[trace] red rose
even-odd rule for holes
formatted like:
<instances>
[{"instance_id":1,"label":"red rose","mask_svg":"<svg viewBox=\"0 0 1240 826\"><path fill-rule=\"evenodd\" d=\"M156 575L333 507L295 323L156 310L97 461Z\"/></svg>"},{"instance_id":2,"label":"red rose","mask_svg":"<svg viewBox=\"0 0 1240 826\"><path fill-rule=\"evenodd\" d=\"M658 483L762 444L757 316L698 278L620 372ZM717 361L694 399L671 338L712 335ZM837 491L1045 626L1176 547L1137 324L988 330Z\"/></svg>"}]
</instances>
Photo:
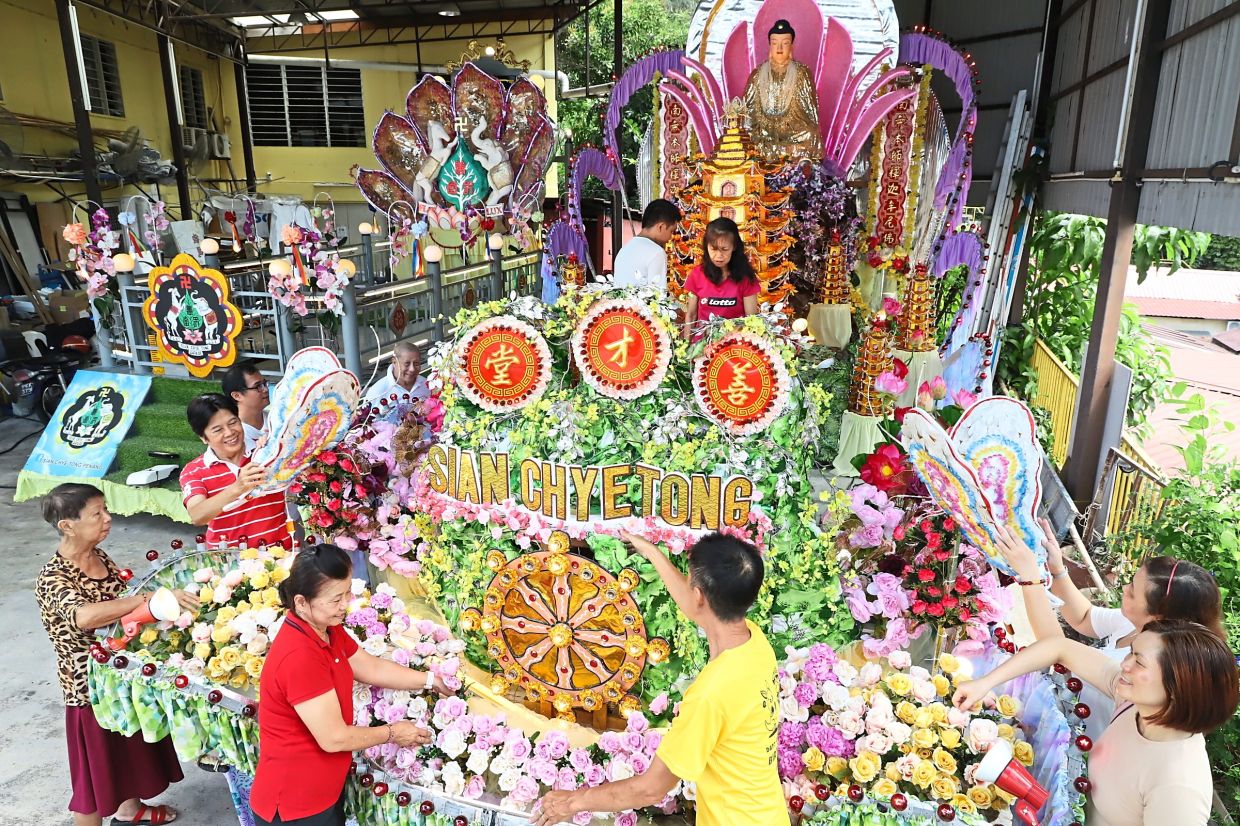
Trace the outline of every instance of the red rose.
<instances>
[{"instance_id":1,"label":"red rose","mask_svg":"<svg viewBox=\"0 0 1240 826\"><path fill-rule=\"evenodd\" d=\"M962 622L968 622L972 617L970 610L966 608L962 608L958 613L959 617Z\"/></svg>"},{"instance_id":2,"label":"red rose","mask_svg":"<svg viewBox=\"0 0 1240 826\"><path fill-rule=\"evenodd\" d=\"M334 493L339 493L343 490L343 486L341 482L336 480L334 480L329 483L329 489Z\"/></svg>"},{"instance_id":3,"label":"red rose","mask_svg":"<svg viewBox=\"0 0 1240 826\"><path fill-rule=\"evenodd\" d=\"M939 533L932 530L926 533L926 538L927 544L931 549L935 549L939 547L942 541L942 535Z\"/></svg>"},{"instance_id":4,"label":"red rose","mask_svg":"<svg viewBox=\"0 0 1240 826\"><path fill-rule=\"evenodd\" d=\"M318 455L318 459L323 463L330 466L336 464L337 460L337 456L335 452L331 451L323 451Z\"/></svg>"},{"instance_id":5,"label":"red rose","mask_svg":"<svg viewBox=\"0 0 1240 826\"><path fill-rule=\"evenodd\" d=\"M933 526L931 520L927 518L923 518L919 523L919 529L928 536L932 530Z\"/></svg>"},{"instance_id":6,"label":"red rose","mask_svg":"<svg viewBox=\"0 0 1240 826\"><path fill-rule=\"evenodd\" d=\"M962 575L956 578L954 585L954 589L960 594L967 593L972 587L972 585L967 578Z\"/></svg>"},{"instance_id":7,"label":"red rose","mask_svg":"<svg viewBox=\"0 0 1240 826\"><path fill-rule=\"evenodd\" d=\"M941 617L944 615L945 611L944 607L940 604L935 603L928 606L927 611L928 614L934 617Z\"/></svg>"},{"instance_id":8,"label":"red rose","mask_svg":"<svg viewBox=\"0 0 1240 826\"><path fill-rule=\"evenodd\" d=\"M320 504L321 500L321 495L316 492L312 492L308 495L308 499L310 503L316 505Z\"/></svg>"},{"instance_id":9,"label":"red rose","mask_svg":"<svg viewBox=\"0 0 1240 826\"><path fill-rule=\"evenodd\" d=\"M877 253L871 253L868 257L868 262L870 266L876 269L880 268L883 264L883 259L881 255Z\"/></svg>"},{"instance_id":10,"label":"red rose","mask_svg":"<svg viewBox=\"0 0 1240 826\"><path fill-rule=\"evenodd\" d=\"M903 425L905 417L912 407L900 407L898 406L894 408L893 417L896 423L900 425Z\"/></svg>"},{"instance_id":11,"label":"red rose","mask_svg":"<svg viewBox=\"0 0 1240 826\"><path fill-rule=\"evenodd\" d=\"M338 498L332 498L325 504L330 511L339 511L343 505L342 501Z\"/></svg>"},{"instance_id":12,"label":"red rose","mask_svg":"<svg viewBox=\"0 0 1240 826\"><path fill-rule=\"evenodd\" d=\"M886 444L879 448L866 459L859 472L861 480L891 495L897 495L903 492L907 486L907 467L904 456L896 445Z\"/></svg>"},{"instance_id":13,"label":"red rose","mask_svg":"<svg viewBox=\"0 0 1240 826\"><path fill-rule=\"evenodd\" d=\"M948 517L944 519L942 525L943 529L950 532L955 530L956 524L953 518Z\"/></svg>"},{"instance_id":14,"label":"red rose","mask_svg":"<svg viewBox=\"0 0 1240 826\"><path fill-rule=\"evenodd\" d=\"M903 256L898 256L893 258L892 263L892 267L898 274L907 274L910 268L908 258Z\"/></svg>"},{"instance_id":15,"label":"red rose","mask_svg":"<svg viewBox=\"0 0 1240 826\"><path fill-rule=\"evenodd\" d=\"M943 562L947 561L950 557L950 551L940 549L934 552L934 556L935 560L939 562Z\"/></svg>"},{"instance_id":16,"label":"red rose","mask_svg":"<svg viewBox=\"0 0 1240 826\"><path fill-rule=\"evenodd\" d=\"M942 591L939 587L935 586L931 586L926 588L926 592L928 596L936 598L942 596Z\"/></svg>"},{"instance_id":17,"label":"red rose","mask_svg":"<svg viewBox=\"0 0 1240 826\"><path fill-rule=\"evenodd\" d=\"M921 600L915 600L912 604L911 609L914 614L920 615L926 613L927 609L927 603Z\"/></svg>"},{"instance_id":18,"label":"red rose","mask_svg":"<svg viewBox=\"0 0 1240 826\"><path fill-rule=\"evenodd\" d=\"M953 596L945 596L942 601L943 608L950 610L955 608L958 606L959 602L957 598Z\"/></svg>"},{"instance_id":19,"label":"red rose","mask_svg":"<svg viewBox=\"0 0 1240 826\"><path fill-rule=\"evenodd\" d=\"M935 581L936 575L934 571L925 567L923 567L918 570L918 578L921 583Z\"/></svg>"},{"instance_id":20,"label":"red rose","mask_svg":"<svg viewBox=\"0 0 1240 826\"><path fill-rule=\"evenodd\" d=\"M326 474L320 471L311 472L307 477L308 481L315 483L321 483L327 480Z\"/></svg>"},{"instance_id":21,"label":"red rose","mask_svg":"<svg viewBox=\"0 0 1240 826\"><path fill-rule=\"evenodd\" d=\"M892 373L899 379L904 379L908 376L909 369L906 363L902 360L896 357L893 361Z\"/></svg>"},{"instance_id":22,"label":"red rose","mask_svg":"<svg viewBox=\"0 0 1240 826\"><path fill-rule=\"evenodd\" d=\"M323 511L318 511L313 515L312 520L318 527L329 527L333 525L335 521L334 517L330 513Z\"/></svg>"},{"instance_id":23,"label":"red rose","mask_svg":"<svg viewBox=\"0 0 1240 826\"><path fill-rule=\"evenodd\" d=\"M897 541L904 541L907 531L905 524L898 524L893 531L893 539Z\"/></svg>"},{"instance_id":24,"label":"red rose","mask_svg":"<svg viewBox=\"0 0 1240 826\"><path fill-rule=\"evenodd\" d=\"M348 473L355 473L356 467L350 458L345 457L340 459L339 466L342 470Z\"/></svg>"},{"instance_id":25,"label":"red rose","mask_svg":"<svg viewBox=\"0 0 1240 826\"><path fill-rule=\"evenodd\" d=\"M289 493L292 495L296 495L301 493L303 489L303 484L296 482L289 486Z\"/></svg>"}]
</instances>

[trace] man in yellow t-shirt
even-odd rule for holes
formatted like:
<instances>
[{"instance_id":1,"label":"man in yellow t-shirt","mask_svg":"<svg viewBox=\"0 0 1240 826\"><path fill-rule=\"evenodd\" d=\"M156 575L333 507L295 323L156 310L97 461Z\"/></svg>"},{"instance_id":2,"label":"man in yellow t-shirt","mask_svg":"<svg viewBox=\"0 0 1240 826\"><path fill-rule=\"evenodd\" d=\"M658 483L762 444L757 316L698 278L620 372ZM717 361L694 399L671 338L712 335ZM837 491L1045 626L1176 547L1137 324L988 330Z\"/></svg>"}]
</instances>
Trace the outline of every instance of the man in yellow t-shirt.
<instances>
[{"instance_id":1,"label":"man in yellow t-shirt","mask_svg":"<svg viewBox=\"0 0 1240 826\"><path fill-rule=\"evenodd\" d=\"M569 820L579 812L613 812L660 804L679 781L696 783L697 826L787 826L789 818L777 769L777 739L779 720L779 692L774 651L758 627L744 618L761 588L764 569L760 553L748 542L716 533L703 537L689 552L689 574L687 578L665 554L646 540L627 534L622 535L655 567L680 610L706 633L711 659L685 694L678 713L645 774L592 788L547 793L541 800L532 822L535 826L551 826Z\"/></svg>"}]
</instances>

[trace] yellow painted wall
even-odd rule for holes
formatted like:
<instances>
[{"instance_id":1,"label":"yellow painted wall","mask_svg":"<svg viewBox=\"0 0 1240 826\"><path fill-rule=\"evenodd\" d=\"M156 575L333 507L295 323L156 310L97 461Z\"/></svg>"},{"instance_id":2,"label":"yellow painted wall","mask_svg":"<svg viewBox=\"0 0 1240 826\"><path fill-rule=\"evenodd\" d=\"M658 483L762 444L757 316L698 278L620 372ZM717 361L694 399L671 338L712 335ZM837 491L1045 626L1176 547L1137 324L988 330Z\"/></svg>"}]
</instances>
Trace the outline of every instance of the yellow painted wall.
<instances>
[{"instance_id":1,"label":"yellow painted wall","mask_svg":"<svg viewBox=\"0 0 1240 826\"><path fill-rule=\"evenodd\" d=\"M13 112L63 121L72 126L73 116L55 9L51 0L0 0L0 104ZM91 114L95 129L122 131L134 125L169 160L172 155L156 36L147 30L92 9L79 7L79 26L82 32L116 44L125 116L121 118ZM253 147L260 192L297 195L310 202L318 192L326 192L342 203L362 201L348 174L354 164L373 167L377 164L369 148ZM232 64L185 46L176 45L177 62L202 70L208 107L214 109L216 125L228 134L232 147L231 174L224 161L212 161L198 174L203 178L245 178ZM413 72L362 69L365 121L369 131L386 109L403 110L405 96L417 79ZM416 62L414 45L349 48L332 51L334 58L389 63ZM505 40L519 58L530 60L533 69L554 67L554 40L540 36L522 36ZM24 151L64 156L76 148L75 138L26 128ZM466 40L423 44L422 61L428 64L442 64L458 58L467 45ZM0 187L24 192L34 201L60 200L60 195L44 185L0 183ZM550 114L555 115L555 81L533 77L548 95ZM137 191L113 187L104 189L105 202L113 203ZM161 194L175 211L176 185L162 187ZM85 187L77 183L60 184L73 197L81 196ZM548 195L558 196L553 165L548 178ZM195 206L203 200L203 191L190 183ZM251 54L261 54L263 40L250 42ZM322 57L320 50L304 52L305 56ZM227 190L227 183L214 185Z\"/></svg>"}]
</instances>

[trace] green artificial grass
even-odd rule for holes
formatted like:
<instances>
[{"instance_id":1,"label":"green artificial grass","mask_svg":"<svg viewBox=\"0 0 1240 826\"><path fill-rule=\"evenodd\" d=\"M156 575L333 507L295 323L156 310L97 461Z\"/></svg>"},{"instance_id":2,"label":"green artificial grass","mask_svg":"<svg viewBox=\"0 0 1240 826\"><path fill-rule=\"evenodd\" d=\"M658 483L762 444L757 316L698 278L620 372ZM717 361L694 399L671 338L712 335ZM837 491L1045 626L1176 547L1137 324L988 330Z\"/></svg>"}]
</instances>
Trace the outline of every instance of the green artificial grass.
<instances>
[{"instance_id":1,"label":"green artificial grass","mask_svg":"<svg viewBox=\"0 0 1240 826\"><path fill-rule=\"evenodd\" d=\"M122 484L130 473L170 461L149 457L149 451L165 451L179 455L175 462L183 466L203 452L204 446L189 427L185 413L188 402L198 395L209 392L218 392L218 383L156 377L152 381L151 389L136 415L133 426L120 446L112 470L104 478ZM153 487L180 489L175 477Z\"/></svg>"}]
</instances>

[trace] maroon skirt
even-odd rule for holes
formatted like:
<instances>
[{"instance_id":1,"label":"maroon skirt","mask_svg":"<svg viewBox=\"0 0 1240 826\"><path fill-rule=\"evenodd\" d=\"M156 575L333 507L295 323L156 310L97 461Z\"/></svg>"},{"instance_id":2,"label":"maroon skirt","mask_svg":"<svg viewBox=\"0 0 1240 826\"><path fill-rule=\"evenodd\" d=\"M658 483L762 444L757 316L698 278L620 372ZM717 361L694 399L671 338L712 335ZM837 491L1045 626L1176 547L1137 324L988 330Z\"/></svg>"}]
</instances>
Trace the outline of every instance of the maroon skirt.
<instances>
[{"instance_id":1,"label":"maroon skirt","mask_svg":"<svg viewBox=\"0 0 1240 826\"><path fill-rule=\"evenodd\" d=\"M184 779L170 736L156 743L147 743L139 733L128 737L99 727L90 705L82 706L66 706L65 718L72 791L69 810L81 814L97 814L103 818L113 815L124 801L133 798L147 799L159 795L172 783Z\"/></svg>"}]
</instances>

